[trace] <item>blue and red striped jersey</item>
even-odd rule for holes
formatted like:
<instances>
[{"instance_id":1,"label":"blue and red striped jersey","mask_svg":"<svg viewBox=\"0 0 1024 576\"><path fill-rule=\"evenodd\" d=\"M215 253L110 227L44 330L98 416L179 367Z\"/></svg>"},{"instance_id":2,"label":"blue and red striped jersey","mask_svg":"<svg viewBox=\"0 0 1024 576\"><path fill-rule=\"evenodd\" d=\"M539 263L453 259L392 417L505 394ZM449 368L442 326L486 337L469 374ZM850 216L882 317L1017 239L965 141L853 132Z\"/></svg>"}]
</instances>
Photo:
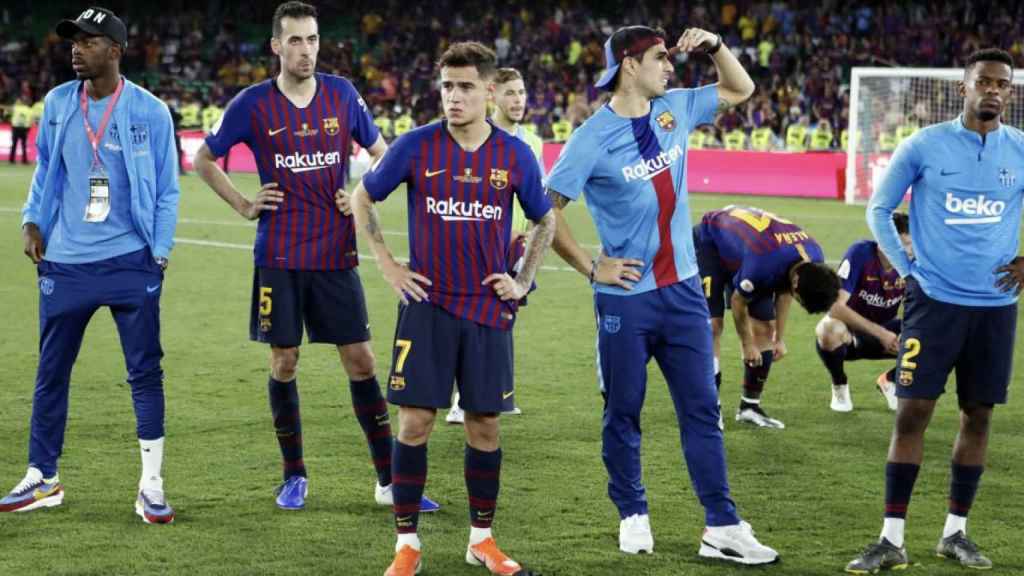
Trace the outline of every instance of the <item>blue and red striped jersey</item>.
<instances>
[{"instance_id":1,"label":"blue and red striped jersey","mask_svg":"<svg viewBox=\"0 0 1024 576\"><path fill-rule=\"evenodd\" d=\"M824 263L824 253L819 244L806 232L798 226L771 213L752 207L730 205L722 209L706 212L698 229L702 242L711 242L716 247L723 267L733 273L732 287L748 300L779 291L789 291L788 271L793 264L803 261Z\"/></svg>"},{"instance_id":2,"label":"blue and red striped jersey","mask_svg":"<svg viewBox=\"0 0 1024 576\"><path fill-rule=\"evenodd\" d=\"M407 187L410 269L429 278L433 284L426 288L430 302L459 317L500 329L511 329L518 304L499 300L490 286L481 285L489 274L510 272L509 247L512 219L512 203L515 196L528 219L538 221L551 209L550 203L543 192L538 164L529 146L521 140L493 126L489 138L474 152L465 151L449 134L445 122L441 121L418 128L399 137L388 150L381 162L362 181L373 201L382 201L404 181Z\"/></svg>"},{"instance_id":3,"label":"blue and red striped jersey","mask_svg":"<svg viewBox=\"0 0 1024 576\"><path fill-rule=\"evenodd\" d=\"M337 76L316 73L317 90L313 100L304 109L294 106L271 79L246 88L230 102L220 122L206 138L206 144L216 157L224 156L235 143L244 142L253 151L262 184L276 182L285 195L277 211L263 211L259 219L254 250L255 264L261 267L307 270L326 270L345 269L359 265L353 218L340 214L334 202L335 191L345 186L352 139L364 147L371 147L378 138L379 132L363 100L349 81Z\"/></svg>"},{"instance_id":4,"label":"blue and red striped jersey","mask_svg":"<svg viewBox=\"0 0 1024 576\"><path fill-rule=\"evenodd\" d=\"M837 271L842 283L842 288L851 295L846 305L868 320L883 325L896 317L904 297L905 283L895 268L885 269L879 257L880 253L877 243L869 240L862 240L850 245Z\"/></svg>"}]
</instances>

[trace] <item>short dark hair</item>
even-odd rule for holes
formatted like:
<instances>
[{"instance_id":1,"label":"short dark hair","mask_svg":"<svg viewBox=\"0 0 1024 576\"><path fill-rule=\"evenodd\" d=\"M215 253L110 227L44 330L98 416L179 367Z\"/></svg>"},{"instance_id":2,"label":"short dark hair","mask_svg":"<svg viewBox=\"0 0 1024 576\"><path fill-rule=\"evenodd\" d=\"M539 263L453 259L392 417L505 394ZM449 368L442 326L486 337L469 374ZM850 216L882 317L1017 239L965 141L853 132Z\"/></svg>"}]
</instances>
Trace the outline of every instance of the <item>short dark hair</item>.
<instances>
[{"instance_id":1,"label":"short dark hair","mask_svg":"<svg viewBox=\"0 0 1024 576\"><path fill-rule=\"evenodd\" d=\"M497 84L503 84L515 80L523 80L523 76L517 69L509 67L505 67L497 69L494 81Z\"/></svg>"},{"instance_id":2,"label":"short dark hair","mask_svg":"<svg viewBox=\"0 0 1024 576\"><path fill-rule=\"evenodd\" d=\"M313 6L296 0L292 0L279 5L275 11L273 18L272 29L273 37L280 38L283 31L282 21L285 17L296 19L309 17L315 20L318 18L317 9Z\"/></svg>"},{"instance_id":3,"label":"short dark hair","mask_svg":"<svg viewBox=\"0 0 1024 576\"><path fill-rule=\"evenodd\" d=\"M796 292L802 305L808 313L814 314L828 311L839 296L840 282L835 270L823 263L813 262L807 262L797 266L794 272L797 278Z\"/></svg>"},{"instance_id":4,"label":"short dark hair","mask_svg":"<svg viewBox=\"0 0 1024 576\"><path fill-rule=\"evenodd\" d=\"M652 28L640 25L634 25L620 28L613 33L611 40L611 48L620 66L625 57L629 56L639 59L643 58L643 53L637 54L631 52L631 48L640 41L652 37L660 38L664 42L667 38L667 34L663 28ZM612 83L612 92L617 88L621 75L618 73Z\"/></svg>"},{"instance_id":5,"label":"short dark hair","mask_svg":"<svg viewBox=\"0 0 1024 576\"><path fill-rule=\"evenodd\" d=\"M438 68L451 67L465 67L472 66L476 68L480 77L487 80L495 76L497 68L497 58L494 51L478 42L470 41L453 43L441 56L437 64Z\"/></svg>"},{"instance_id":6,"label":"short dark hair","mask_svg":"<svg viewBox=\"0 0 1024 576\"><path fill-rule=\"evenodd\" d=\"M902 212L892 212L892 219L897 230L898 234L909 234L909 218L907 214Z\"/></svg>"},{"instance_id":7,"label":"short dark hair","mask_svg":"<svg viewBox=\"0 0 1024 576\"><path fill-rule=\"evenodd\" d=\"M970 54L967 59L965 66L965 74L971 70L977 62L996 62L1003 63L1009 66L1012 72L1014 64L1013 58L1007 51L997 48L986 48L977 50Z\"/></svg>"}]
</instances>

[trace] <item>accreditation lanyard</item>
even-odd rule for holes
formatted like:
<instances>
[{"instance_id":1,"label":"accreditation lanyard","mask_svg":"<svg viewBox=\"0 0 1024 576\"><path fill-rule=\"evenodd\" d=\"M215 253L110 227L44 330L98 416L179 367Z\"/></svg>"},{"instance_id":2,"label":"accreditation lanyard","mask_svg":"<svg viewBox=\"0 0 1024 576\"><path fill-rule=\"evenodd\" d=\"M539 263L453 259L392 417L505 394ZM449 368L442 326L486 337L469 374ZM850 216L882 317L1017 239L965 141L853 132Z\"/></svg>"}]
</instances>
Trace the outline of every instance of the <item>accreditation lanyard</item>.
<instances>
[{"instance_id":1,"label":"accreditation lanyard","mask_svg":"<svg viewBox=\"0 0 1024 576\"><path fill-rule=\"evenodd\" d=\"M89 198L84 219L87 222L104 222L110 213L109 181L99 156L99 146L120 96L124 85L124 80L121 78L115 91L111 96L96 132L91 127L88 116L88 98L84 85L80 95L80 107L82 114L85 131L93 153L93 160L89 175Z\"/></svg>"}]
</instances>

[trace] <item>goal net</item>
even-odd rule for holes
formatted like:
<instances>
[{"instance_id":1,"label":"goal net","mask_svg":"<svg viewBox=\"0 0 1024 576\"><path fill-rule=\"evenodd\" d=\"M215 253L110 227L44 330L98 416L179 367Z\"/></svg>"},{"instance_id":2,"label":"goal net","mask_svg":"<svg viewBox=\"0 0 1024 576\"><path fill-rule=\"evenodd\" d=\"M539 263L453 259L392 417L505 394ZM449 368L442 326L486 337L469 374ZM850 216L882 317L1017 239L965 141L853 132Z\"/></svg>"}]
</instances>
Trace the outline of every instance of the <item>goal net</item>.
<instances>
[{"instance_id":1,"label":"goal net","mask_svg":"<svg viewBox=\"0 0 1024 576\"><path fill-rule=\"evenodd\" d=\"M922 127L952 119L962 112L963 101L958 92L958 81L963 79L964 69L900 68L854 67L851 73L849 123L846 146L847 158L845 199L847 203L866 203L884 174L893 151L898 143ZM1004 114L1003 122L1024 129L1024 75L1013 80L1013 92Z\"/></svg>"}]
</instances>

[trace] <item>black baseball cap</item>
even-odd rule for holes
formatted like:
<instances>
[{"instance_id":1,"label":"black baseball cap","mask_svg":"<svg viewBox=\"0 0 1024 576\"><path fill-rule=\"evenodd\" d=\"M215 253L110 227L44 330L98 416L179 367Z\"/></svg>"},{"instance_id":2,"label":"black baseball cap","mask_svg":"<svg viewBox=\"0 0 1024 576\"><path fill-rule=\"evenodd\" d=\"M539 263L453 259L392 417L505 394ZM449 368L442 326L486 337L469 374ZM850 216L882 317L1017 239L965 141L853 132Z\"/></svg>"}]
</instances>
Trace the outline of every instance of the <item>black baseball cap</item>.
<instances>
[{"instance_id":1,"label":"black baseball cap","mask_svg":"<svg viewBox=\"0 0 1024 576\"><path fill-rule=\"evenodd\" d=\"M66 39L72 39L76 33L81 32L95 36L104 36L109 38L124 49L127 45L127 30L125 24L111 10L100 7L90 7L84 11L74 20L63 20L57 24L56 31L59 36Z\"/></svg>"}]
</instances>

